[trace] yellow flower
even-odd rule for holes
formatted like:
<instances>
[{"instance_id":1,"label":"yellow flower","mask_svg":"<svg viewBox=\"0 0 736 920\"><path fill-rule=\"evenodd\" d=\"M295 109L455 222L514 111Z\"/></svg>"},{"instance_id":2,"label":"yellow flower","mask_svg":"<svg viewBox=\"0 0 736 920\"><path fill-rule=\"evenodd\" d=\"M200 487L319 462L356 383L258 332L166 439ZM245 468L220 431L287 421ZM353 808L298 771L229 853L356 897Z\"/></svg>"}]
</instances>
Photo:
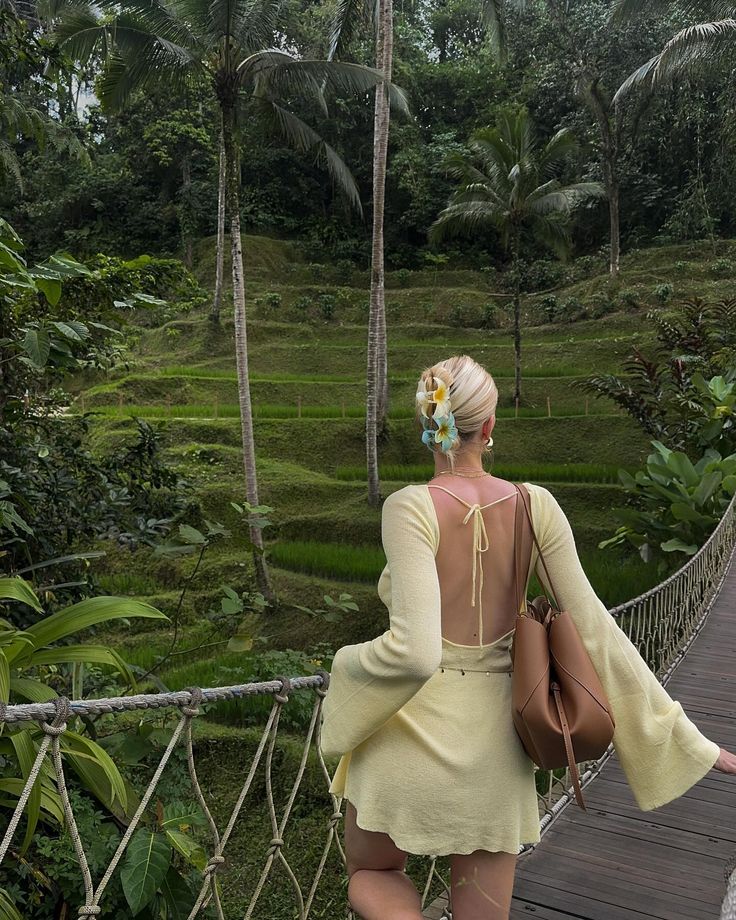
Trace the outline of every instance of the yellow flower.
<instances>
[{"instance_id":1,"label":"yellow flower","mask_svg":"<svg viewBox=\"0 0 736 920\"><path fill-rule=\"evenodd\" d=\"M446 383L439 378L435 378L435 389L431 397L436 404L434 416L445 416L449 414L450 410L450 402L449 389Z\"/></svg>"}]
</instances>

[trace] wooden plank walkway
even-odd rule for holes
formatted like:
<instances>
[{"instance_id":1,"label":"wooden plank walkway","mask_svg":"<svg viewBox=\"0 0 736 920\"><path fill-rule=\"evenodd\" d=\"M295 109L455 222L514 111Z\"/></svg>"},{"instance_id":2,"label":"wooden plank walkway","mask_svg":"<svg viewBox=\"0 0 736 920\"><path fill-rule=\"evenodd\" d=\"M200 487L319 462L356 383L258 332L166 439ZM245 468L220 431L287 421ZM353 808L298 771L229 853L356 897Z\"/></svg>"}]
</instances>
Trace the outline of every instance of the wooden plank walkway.
<instances>
[{"instance_id":1,"label":"wooden plank walkway","mask_svg":"<svg viewBox=\"0 0 736 920\"><path fill-rule=\"evenodd\" d=\"M736 778L713 770L683 796L660 808L645 812L638 808L615 753L584 791L588 812L584 812L574 803L567 805L543 834L538 846L518 859L510 920L643 920L648 917L663 920L718 920L726 886L723 867L736 849ZM736 751L736 552L732 557L722 588L698 635L665 686L703 732L721 746ZM426 918L444 917L445 898L437 899L425 913Z\"/></svg>"}]
</instances>

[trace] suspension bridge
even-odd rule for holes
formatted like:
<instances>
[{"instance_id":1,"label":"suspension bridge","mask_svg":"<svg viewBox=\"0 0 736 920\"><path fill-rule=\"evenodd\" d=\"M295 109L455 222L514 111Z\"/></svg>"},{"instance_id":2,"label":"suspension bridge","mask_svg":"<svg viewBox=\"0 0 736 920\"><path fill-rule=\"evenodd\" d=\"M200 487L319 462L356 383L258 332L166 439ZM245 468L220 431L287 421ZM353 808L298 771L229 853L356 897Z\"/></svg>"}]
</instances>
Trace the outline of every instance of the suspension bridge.
<instances>
[{"instance_id":1,"label":"suspension bridge","mask_svg":"<svg viewBox=\"0 0 736 920\"><path fill-rule=\"evenodd\" d=\"M12 730L20 724L34 724L42 730L36 753L20 784L16 808L5 827L0 827L0 862L14 858L13 843L36 785L54 783L62 805L63 818L79 867L83 897L64 915L69 919L104 915L105 897L151 802L165 794L165 770L174 755L184 755L191 794L205 818L206 848L198 889L180 917L255 920L282 920L258 909L267 881L275 871L290 893L289 920L356 918L347 903L325 910L318 896L333 845L344 866L344 848L341 841L342 801L328 792L330 774L316 744L321 705L330 675L320 670L309 676L275 675L272 680L233 686L91 700L58 699L25 705L0 705L0 728ZM731 777L713 770L682 797L648 813L637 808L612 746L598 761L579 764L588 812L577 809L567 773L560 778L549 772L545 791L539 795L541 841L519 854L511 913L513 920L533 917L537 920L685 920L689 918L736 920L736 784ZM610 610L662 683L706 734L722 746L736 750L736 496L706 542L680 569L648 592ZM95 879L89 866L94 840L82 840L68 787L63 749L65 735L79 720L114 719L130 712L150 715L171 714L174 727L162 756L104 871ZM239 789L227 816L217 818L199 776L193 724L204 708L255 695L271 696L273 701L259 742L249 762L238 765ZM228 870L228 845L252 801L265 799L272 835L245 902L232 914L221 894ZM299 878L291 862L302 837L294 807L306 774L315 763L324 783L324 839L320 838L317 864ZM274 788L273 767L281 713L296 693L313 696L310 722L299 742L302 751L290 790ZM427 920L451 920L448 881L438 869L438 857L427 857L429 865L421 898ZM262 770L265 789L254 783L258 770Z\"/></svg>"}]
</instances>

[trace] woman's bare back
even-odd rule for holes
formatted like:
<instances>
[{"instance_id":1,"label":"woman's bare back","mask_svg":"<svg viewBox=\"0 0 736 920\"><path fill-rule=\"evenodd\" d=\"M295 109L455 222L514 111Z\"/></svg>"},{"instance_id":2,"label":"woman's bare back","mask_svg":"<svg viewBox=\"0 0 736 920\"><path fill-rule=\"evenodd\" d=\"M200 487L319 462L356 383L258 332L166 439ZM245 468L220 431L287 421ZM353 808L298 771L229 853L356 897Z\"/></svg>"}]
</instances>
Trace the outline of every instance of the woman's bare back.
<instances>
[{"instance_id":1,"label":"woman's bare back","mask_svg":"<svg viewBox=\"0 0 736 920\"><path fill-rule=\"evenodd\" d=\"M515 595L514 572L514 531L517 502L521 500L515 485L505 480L490 476L473 480L467 479L450 487L438 482L428 482L428 486L437 517L440 536L438 549L435 557L441 596L442 635L449 643L471 646L492 644L514 629L518 610ZM524 518L521 533L521 565L520 592L524 591L531 549L531 536L528 523ZM475 563L475 591L473 591L473 569Z\"/></svg>"}]
</instances>

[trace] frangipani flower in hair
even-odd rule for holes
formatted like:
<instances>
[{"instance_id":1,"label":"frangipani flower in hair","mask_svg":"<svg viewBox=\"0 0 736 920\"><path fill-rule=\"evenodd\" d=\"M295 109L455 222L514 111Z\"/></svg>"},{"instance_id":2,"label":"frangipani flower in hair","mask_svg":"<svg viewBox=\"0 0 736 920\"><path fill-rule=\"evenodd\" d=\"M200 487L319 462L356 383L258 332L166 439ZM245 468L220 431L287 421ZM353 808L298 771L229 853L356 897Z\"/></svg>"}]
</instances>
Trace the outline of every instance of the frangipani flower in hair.
<instances>
[{"instance_id":1,"label":"frangipani flower in hair","mask_svg":"<svg viewBox=\"0 0 736 920\"><path fill-rule=\"evenodd\" d=\"M441 444L441 449L445 452L451 448L457 438L458 432L452 412L448 411L447 414L440 417L435 416L438 427L434 433L435 442Z\"/></svg>"},{"instance_id":2,"label":"frangipani flower in hair","mask_svg":"<svg viewBox=\"0 0 736 920\"><path fill-rule=\"evenodd\" d=\"M430 417L429 409L432 402L436 403L433 415L435 417L447 414L450 410L450 404L449 389L446 383L440 378L433 377L434 389L427 389L426 384L418 389L416 393L416 400L422 416L426 417Z\"/></svg>"}]
</instances>

